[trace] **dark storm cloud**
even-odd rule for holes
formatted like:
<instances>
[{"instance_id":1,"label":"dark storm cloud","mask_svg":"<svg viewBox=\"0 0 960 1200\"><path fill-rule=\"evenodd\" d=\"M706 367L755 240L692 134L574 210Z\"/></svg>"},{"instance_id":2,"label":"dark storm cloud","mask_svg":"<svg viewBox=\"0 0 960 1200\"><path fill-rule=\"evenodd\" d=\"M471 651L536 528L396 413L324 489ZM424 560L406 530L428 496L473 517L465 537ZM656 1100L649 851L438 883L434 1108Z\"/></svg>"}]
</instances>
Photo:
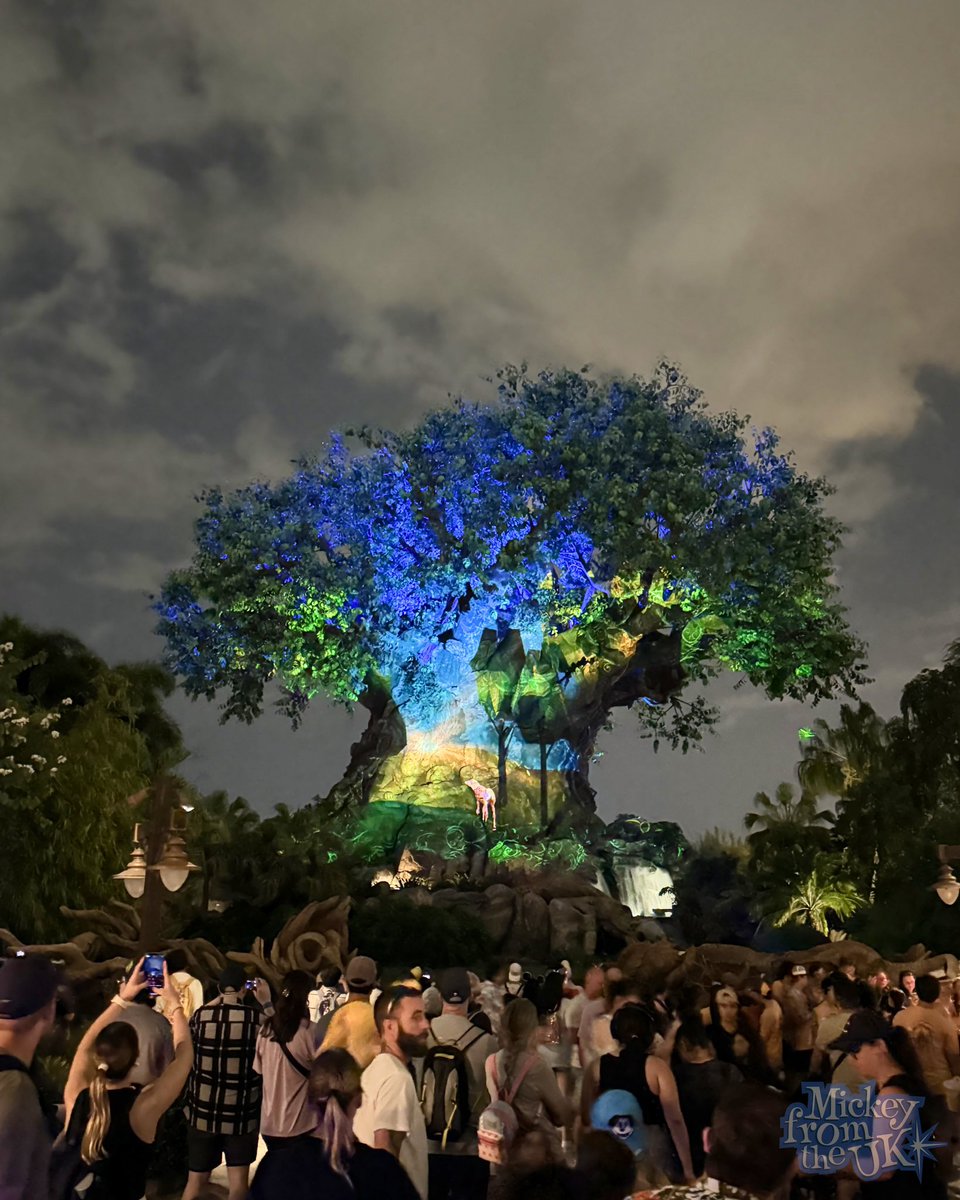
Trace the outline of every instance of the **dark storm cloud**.
<instances>
[{"instance_id":1,"label":"dark storm cloud","mask_svg":"<svg viewBox=\"0 0 960 1200\"><path fill-rule=\"evenodd\" d=\"M404 422L457 389L485 395L481 380L507 359L646 372L663 354L679 358L716 407L733 407L778 426L809 469L827 471L839 487L831 506L852 528L837 570L854 621L870 638L877 705L888 712L904 679L937 656L957 624L957 566L944 548L955 538L958 345L960 42L955 4L704 2L662 7L615 0L600 7L557 0L452 7L433 0L351 6L301 0L19 1L0 39L0 391L2 603L37 621L72 627L109 657L156 654L146 596L188 551L195 494L207 485L281 474L333 425ZM721 686L726 718L703 757L654 762L624 719L597 768L604 808L680 814L692 828L732 822L753 791L788 773L805 711ZM271 716L250 732L215 729L216 710L181 705L198 779L268 800L298 801L335 777L355 727L322 707L305 741L291 741Z\"/></svg>"}]
</instances>

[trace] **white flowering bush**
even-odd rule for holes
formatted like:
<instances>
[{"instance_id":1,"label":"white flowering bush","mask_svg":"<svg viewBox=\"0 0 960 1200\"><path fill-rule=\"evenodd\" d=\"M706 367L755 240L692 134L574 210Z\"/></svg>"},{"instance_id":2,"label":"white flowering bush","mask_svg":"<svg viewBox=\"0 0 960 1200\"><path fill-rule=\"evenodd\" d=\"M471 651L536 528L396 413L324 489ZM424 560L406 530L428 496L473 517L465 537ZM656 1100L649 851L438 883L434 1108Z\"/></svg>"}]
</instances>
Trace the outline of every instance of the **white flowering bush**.
<instances>
[{"instance_id":1,"label":"white flowering bush","mask_svg":"<svg viewBox=\"0 0 960 1200\"><path fill-rule=\"evenodd\" d=\"M16 678L37 660L20 658L16 653L14 644L10 641L0 644L0 804L31 808L39 804L52 785L59 770L67 761L67 756L59 752L60 731L56 727L62 717L62 708L73 703L69 697L53 708L39 707L31 697L21 695L16 688Z\"/></svg>"}]
</instances>

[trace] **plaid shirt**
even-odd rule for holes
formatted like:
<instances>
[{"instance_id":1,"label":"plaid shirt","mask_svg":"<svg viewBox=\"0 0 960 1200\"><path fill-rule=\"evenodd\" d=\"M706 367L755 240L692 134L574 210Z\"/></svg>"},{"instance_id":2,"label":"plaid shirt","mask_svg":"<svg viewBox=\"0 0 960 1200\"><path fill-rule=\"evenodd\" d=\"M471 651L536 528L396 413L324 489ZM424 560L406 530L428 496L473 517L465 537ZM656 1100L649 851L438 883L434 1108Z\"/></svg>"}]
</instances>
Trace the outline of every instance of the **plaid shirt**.
<instances>
[{"instance_id":1,"label":"plaid shirt","mask_svg":"<svg viewBox=\"0 0 960 1200\"><path fill-rule=\"evenodd\" d=\"M238 1135L258 1131L261 1105L261 1077L252 1069L256 1043L262 1017L255 1009L239 1004L215 1002L197 1009L189 1023L196 1057L188 1082L186 1111L190 1124L197 1131L228 1135Z\"/></svg>"}]
</instances>

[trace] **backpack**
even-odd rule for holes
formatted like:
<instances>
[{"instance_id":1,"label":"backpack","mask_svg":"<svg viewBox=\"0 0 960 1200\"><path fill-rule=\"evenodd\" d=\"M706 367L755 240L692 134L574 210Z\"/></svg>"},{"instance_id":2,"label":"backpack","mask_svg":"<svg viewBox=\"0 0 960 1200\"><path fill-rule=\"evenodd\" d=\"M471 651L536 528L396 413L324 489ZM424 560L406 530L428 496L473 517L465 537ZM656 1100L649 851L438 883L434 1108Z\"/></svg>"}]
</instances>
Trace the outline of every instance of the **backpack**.
<instances>
[{"instance_id":1,"label":"backpack","mask_svg":"<svg viewBox=\"0 0 960 1200\"><path fill-rule=\"evenodd\" d=\"M82 1160L81 1149L83 1136L89 1116L89 1094L85 1092L78 1099L74 1107L69 1124L54 1143L51 1154L50 1177L50 1194L53 1200L81 1200L94 1185L96 1178L94 1169Z\"/></svg>"},{"instance_id":2,"label":"backpack","mask_svg":"<svg viewBox=\"0 0 960 1200\"><path fill-rule=\"evenodd\" d=\"M448 1043L439 1042L428 1050L424 1063L421 1091L421 1107L425 1118L427 1138L432 1141L439 1141L444 1149L448 1142L458 1141L469 1130L471 1113L469 1074L466 1053L468 1049L486 1035L484 1030L475 1028L475 1036L461 1046L461 1042L474 1030L466 1030L456 1041Z\"/></svg>"},{"instance_id":3,"label":"backpack","mask_svg":"<svg viewBox=\"0 0 960 1200\"><path fill-rule=\"evenodd\" d=\"M80 1145L84 1125L81 1125L79 1136L74 1145L66 1145L66 1131L60 1134L52 1149L51 1156L51 1195L54 1200L78 1200L84 1193L76 1188L88 1177L92 1178L90 1168L81 1161ZM9 1071L17 1071L27 1075L36 1086L29 1068L19 1059L10 1055L0 1054L0 1072Z\"/></svg>"},{"instance_id":4,"label":"backpack","mask_svg":"<svg viewBox=\"0 0 960 1200\"><path fill-rule=\"evenodd\" d=\"M497 1076L496 1057L493 1057L492 1068L493 1081L497 1091L497 1097L484 1109L479 1118L478 1137L479 1158L497 1166L507 1165L510 1151L519 1131L519 1120L513 1102L526 1075L538 1060L536 1055L530 1054L511 1087L505 1095Z\"/></svg>"}]
</instances>

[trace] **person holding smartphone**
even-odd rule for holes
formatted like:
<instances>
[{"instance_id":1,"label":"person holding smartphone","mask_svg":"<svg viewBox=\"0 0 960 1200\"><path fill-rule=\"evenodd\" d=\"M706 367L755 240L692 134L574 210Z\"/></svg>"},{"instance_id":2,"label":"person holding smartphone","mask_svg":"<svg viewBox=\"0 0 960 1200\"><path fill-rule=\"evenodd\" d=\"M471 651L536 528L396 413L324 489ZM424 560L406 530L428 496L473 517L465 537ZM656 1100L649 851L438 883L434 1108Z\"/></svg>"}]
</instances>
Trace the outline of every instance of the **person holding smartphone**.
<instances>
[{"instance_id":1,"label":"person holding smartphone","mask_svg":"<svg viewBox=\"0 0 960 1200\"><path fill-rule=\"evenodd\" d=\"M141 1200L145 1192L147 1170L160 1119L180 1095L194 1062L193 1047L186 1019L163 963L161 988L173 1033L174 1059L155 1081L143 1087L132 1078L141 1051L135 1029L117 1014L129 1011L146 985L142 958L119 992L87 1030L77 1050L65 1089L66 1129L62 1139L66 1146L79 1146L82 1160L93 1179L89 1190L84 1193L88 1200Z\"/></svg>"},{"instance_id":2,"label":"person holding smartphone","mask_svg":"<svg viewBox=\"0 0 960 1200\"><path fill-rule=\"evenodd\" d=\"M137 994L130 1006L114 1014L115 1019L131 1025L136 1033L139 1046L139 1056L130 1076L130 1082L145 1086L158 1078L173 1060L174 1050L171 1024L159 1011L162 1003L163 981L163 958L156 955L159 965L152 978L159 978L159 987L151 983ZM133 979L136 967L132 964L126 980ZM171 973L169 982L177 989ZM146 972L146 959L144 974L151 978Z\"/></svg>"},{"instance_id":3,"label":"person holding smartphone","mask_svg":"<svg viewBox=\"0 0 960 1200\"><path fill-rule=\"evenodd\" d=\"M247 974L237 962L227 964L219 979L219 996L196 1011L189 1022L196 1058L187 1089L188 1182L182 1200L198 1200L205 1190L211 1173L225 1158L228 1178L229 1200L244 1200L248 1191L250 1167L257 1157L262 1091L261 1079L253 1067L258 1034L263 1021L273 1014L269 984L257 978L252 989L246 989ZM245 1003L245 997L252 997L257 1004Z\"/></svg>"}]
</instances>

